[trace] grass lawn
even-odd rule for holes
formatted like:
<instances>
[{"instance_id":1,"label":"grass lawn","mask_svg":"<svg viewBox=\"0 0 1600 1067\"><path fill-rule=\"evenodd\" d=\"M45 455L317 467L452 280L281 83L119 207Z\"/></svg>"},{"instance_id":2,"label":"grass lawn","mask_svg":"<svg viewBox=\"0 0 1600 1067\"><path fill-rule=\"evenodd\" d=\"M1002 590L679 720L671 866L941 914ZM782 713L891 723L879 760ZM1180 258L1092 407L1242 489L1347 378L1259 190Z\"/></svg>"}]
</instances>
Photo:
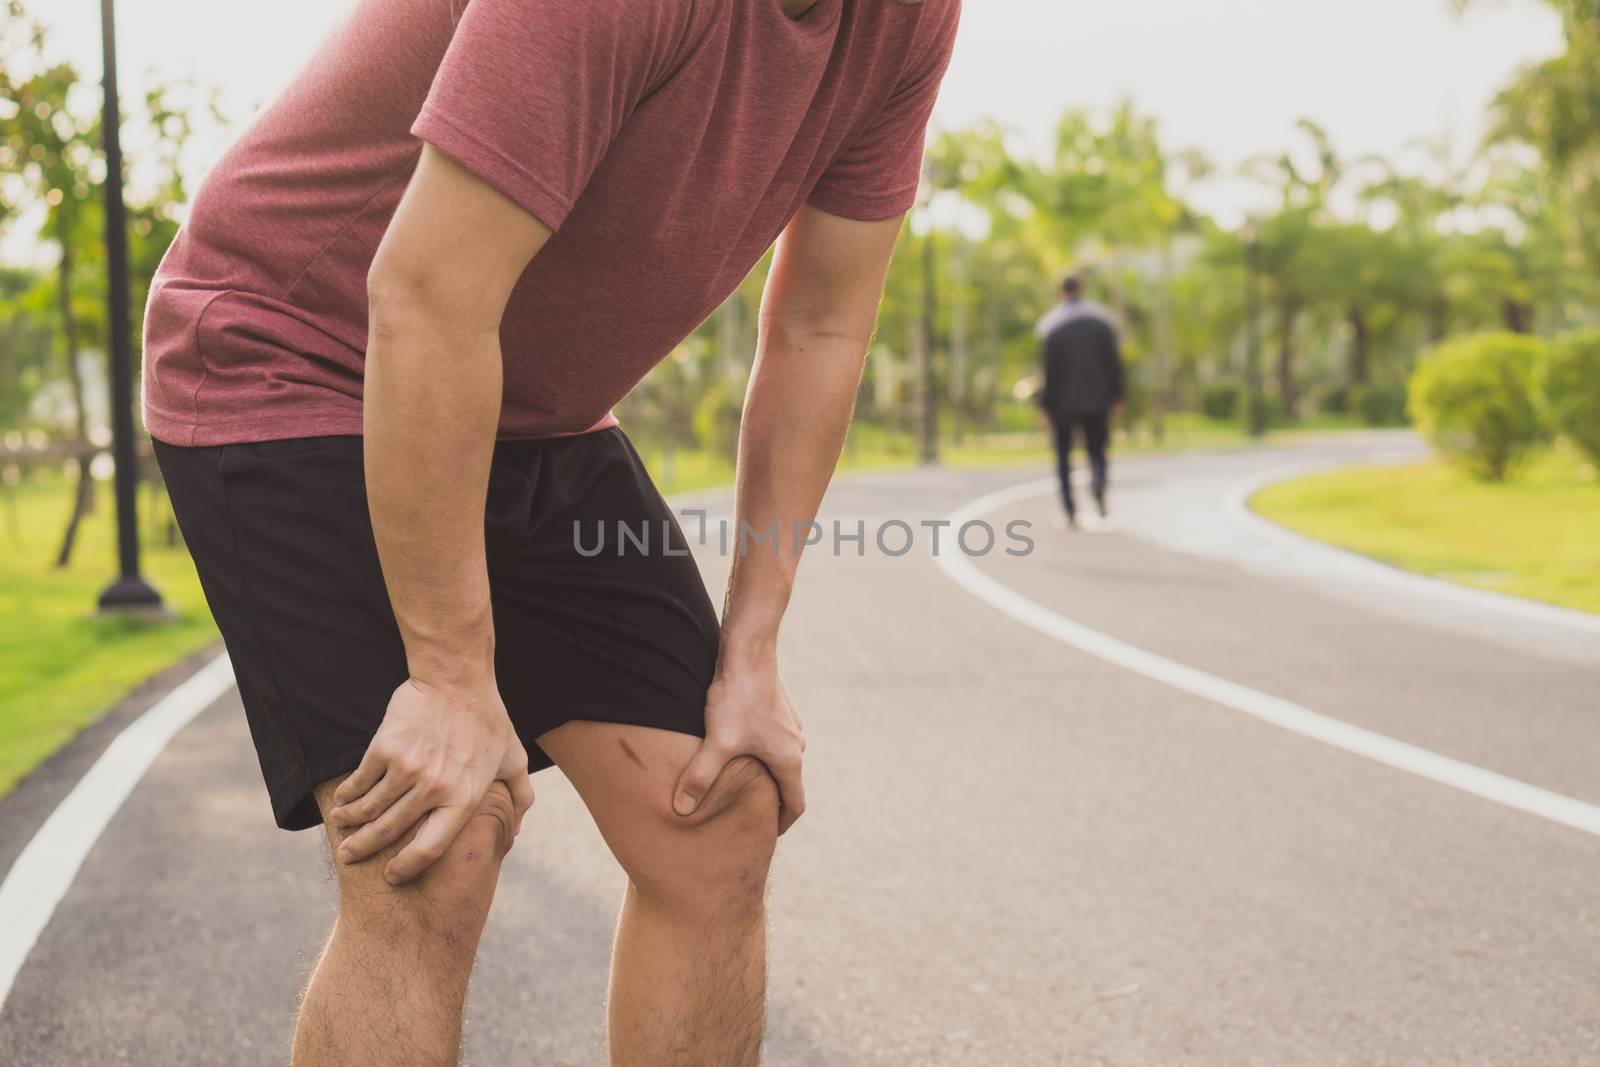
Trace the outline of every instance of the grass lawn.
<instances>
[{"instance_id":1,"label":"grass lawn","mask_svg":"<svg viewBox=\"0 0 1600 1067\"><path fill-rule=\"evenodd\" d=\"M72 483L56 475L39 475L0 496L0 797L19 779L144 679L216 639L217 633L185 548L165 544L166 500L144 489L140 496L144 545L143 570L179 615L175 621L160 623L95 617L97 594L115 577L114 504L110 484L97 484L96 512L83 522L71 563L60 571L53 566L70 510ZM161 506L152 515L152 500Z\"/></svg>"},{"instance_id":2,"label":"grass lawn","mask_svg":"<svg viewBox=\"0 0 1600 1067\"><path fill-rule=\"evenodd\" d=\"M1484 484L1440 460L1393 468L1363 468L1310 477L1266 489L1250 501L1255 511L1294 530L1418 573L1581 610L1600 612L1600 477L1573 452L1562 450L1543 453L1506 485Z\"/></svg>"}]
</instances>

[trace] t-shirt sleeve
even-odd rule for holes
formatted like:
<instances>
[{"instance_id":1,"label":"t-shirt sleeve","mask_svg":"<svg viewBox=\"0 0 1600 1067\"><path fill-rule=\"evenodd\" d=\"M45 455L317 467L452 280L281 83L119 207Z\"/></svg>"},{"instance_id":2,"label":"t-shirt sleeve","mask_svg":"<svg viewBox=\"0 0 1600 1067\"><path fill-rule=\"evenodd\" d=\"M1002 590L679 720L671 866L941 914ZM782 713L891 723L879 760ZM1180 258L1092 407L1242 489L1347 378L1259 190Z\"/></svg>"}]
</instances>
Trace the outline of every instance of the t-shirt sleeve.
<instances>
[{"instance_id":1,"label":"t-shirt sleeve","mask_svg":"<svg viewBox=\"0 0 1600 1067\"><path fill-rule=\"evenodd\" d=\"M456 160L554 230L561 226L629 115L670 62L672 43L683 38L671 25L680 6L666 0L472 0L467 4L411 133Z\"/></svg>"},{"instance_id":2,"label":"t-shirt sleeve","mask_svg":"<svg viewBox=\"0 0 1600 1067\"><path fill-rule=\"evenodd\" d=\"M960 0L950 0L942 13L942 23L932 32L920 56L913 59L883 107L826 170L808 199L811 204L829 213L855 219L877 221L903 214L914 206L919 185L929 119L952 54L960 12Z\"/></svg>"}]
</instances>

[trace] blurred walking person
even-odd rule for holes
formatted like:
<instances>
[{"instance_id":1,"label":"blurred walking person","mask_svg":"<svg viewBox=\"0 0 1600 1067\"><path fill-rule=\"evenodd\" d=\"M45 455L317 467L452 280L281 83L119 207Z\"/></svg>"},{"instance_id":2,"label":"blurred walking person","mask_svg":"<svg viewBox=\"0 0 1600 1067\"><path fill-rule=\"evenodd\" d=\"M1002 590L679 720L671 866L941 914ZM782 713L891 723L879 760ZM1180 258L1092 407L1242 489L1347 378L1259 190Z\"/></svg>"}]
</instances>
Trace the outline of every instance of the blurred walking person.
<instances>
[{"instance_id":1,"label":"blurred walking person","mask_svg":"<svg viewBox=\"0 0 1600 1067\"><path fill-rule=\"evenodd\" d=\"M1062 301L1040 320L1035 331L1040 340L1043 384L1037 400L1052 429L1067 524L1077 528L1077 508L1072 483L1071 455L1075 437L1081 437L1092 472L1092 490L1099 517L1107 517L1108 457L1111 423L1123 405L1125 378L1117 330L1109 311L1083 298L1083 281L1071 274L1062 281Z\"/></svg>"}]
</instances>

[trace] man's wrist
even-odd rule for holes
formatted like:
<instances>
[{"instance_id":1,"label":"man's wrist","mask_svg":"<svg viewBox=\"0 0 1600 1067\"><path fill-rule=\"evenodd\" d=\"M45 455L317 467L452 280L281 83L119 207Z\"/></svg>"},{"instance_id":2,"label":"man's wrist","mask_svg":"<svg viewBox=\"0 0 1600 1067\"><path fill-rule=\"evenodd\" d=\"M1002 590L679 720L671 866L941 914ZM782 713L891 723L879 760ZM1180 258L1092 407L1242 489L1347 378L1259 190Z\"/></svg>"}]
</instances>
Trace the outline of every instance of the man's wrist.
<instances>
[{"instance_id":1,"label":"man's wrist","mask_svg":"<svg viewBox=\"0 0 1600 1067\"><path fill-rule=\"evenodd\" d=\"M408 647L407 652L408 673L412 679L434 688L449 690L474 689L494 682L494 643L492 634L480 640L447 645L429 644L415 649Z\"/></svg>"},{"instance_id":2,"label":"man's wrist","mask_svg":"<svg viewBox=\"0 0 1600 1067\"><path fill-rule=\"evenodd\" d=\"M777 629L773 626L770 630L754 628L729 630L725 629L722 636L719 659L719 670L732 669L750 669L775 665L777 657Z\"/></svg>"}]
</instances>

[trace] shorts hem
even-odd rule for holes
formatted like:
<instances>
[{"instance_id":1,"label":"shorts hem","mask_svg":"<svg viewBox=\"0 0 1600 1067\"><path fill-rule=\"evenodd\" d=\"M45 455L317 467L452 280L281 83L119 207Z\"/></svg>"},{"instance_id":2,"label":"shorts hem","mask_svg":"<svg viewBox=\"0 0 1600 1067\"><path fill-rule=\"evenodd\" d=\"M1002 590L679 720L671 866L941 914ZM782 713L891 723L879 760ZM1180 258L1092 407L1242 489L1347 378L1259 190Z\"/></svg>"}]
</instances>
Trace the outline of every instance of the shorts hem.
<instances>
[{"instance_id":1,"label":"shorts hem","mask_svg":"<svg viewBox=\"0 0 1600 1067\"><path fill-rule=\"evenodd\" d=\"M275 819L279 828L291 831L312 829L322 825L321 814L315 803L315 790L322 783L352 772L358 767L370 744L370 740L324 757L307 761L285 776L280 785L269 789Z\"/></svg>"},{"instance_id":2,"label":"shorts hem","mask_svg":"<svg viewBox=\"0 0 1600 1067\"><path fill-rule=\"evenodd\" d=\"M584 706L542 728L538 737L573 722L587 722L659 729L704 739L703 704L692 717L670 718L666 716L626 715L607 708ZM529 753L531 771L542 770L554 765L548 756L541 751Z\"/></svg>"},{"instance_id":3,"label":"shorts hem","mask_svg":"<svg viewBox=\"0 0 1600 1067\"><path fill-rule=\"evenodd\" d=\"M313 829L323 824L321 814L315 802L314 791L323 783L356 770L370 745L370 740L327 756L308 761L284 777L282 784L268 790L279 829L291 831ZM703 719L703 704L696 716L680 718L621 714L608 708L583 705L575 707L572 713L540 728L539 736L574 722L586 722L660 729L702 739L706 736ZM554 767L554 761L538 747L535 739L528 745L530 774Z\"/></svg>"}]
</instances>

